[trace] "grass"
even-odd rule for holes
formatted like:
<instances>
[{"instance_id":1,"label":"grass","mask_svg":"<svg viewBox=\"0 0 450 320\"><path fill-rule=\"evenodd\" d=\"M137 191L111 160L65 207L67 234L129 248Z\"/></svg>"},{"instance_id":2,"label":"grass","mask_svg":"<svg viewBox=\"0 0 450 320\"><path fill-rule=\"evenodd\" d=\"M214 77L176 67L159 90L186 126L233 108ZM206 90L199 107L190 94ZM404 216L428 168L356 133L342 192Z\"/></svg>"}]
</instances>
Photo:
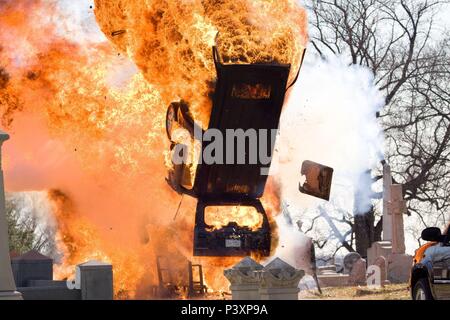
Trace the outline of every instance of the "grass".
<instances>
[{"instance_id":1,"label":"grass","mask_svg":"<svg viewBox=\"0 0 450 320\"><path fill-rule=\"evenodd\" d=\"M391 284L379 289L373 289L366 287L346 287L324 288L322 290L322 295L320 295L318 291L302 291L300 294L300 299L344 300L410 300L410 293L406 284Z\"/></svg>"}]
</instances>

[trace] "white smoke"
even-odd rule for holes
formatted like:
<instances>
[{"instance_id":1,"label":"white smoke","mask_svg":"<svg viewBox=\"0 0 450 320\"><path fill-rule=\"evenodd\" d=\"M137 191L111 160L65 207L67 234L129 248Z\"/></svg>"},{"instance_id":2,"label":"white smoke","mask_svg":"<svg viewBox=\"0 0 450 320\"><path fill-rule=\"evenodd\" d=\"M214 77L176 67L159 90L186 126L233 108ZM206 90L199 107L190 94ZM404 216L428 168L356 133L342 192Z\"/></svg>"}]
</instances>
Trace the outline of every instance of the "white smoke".
<instances>
[{"instance_id":1,"label":"white smoke","mask_svg":"<svg viewBox=\"0 0 450 320\"><path fill-rule=\"evenodd\" d=\"M280 135L276 149L279 159L278 179L281 183L283 201L288 205L289 219L284 215L279 215L278 220L280 231L280 244L276 255L289 259L296 255L301 240L296 221L303 221L307 229L318 214L319 206L332 217L340 217L344 213L353 214L355 205L354 200L356 191L363 196L358 199L359 207L357 211L361 212L370 206L371 181L361 181L364 172L373 167L381 160L383 152L383 138L381 128L376 118L376 113L383 105L383 97L373 83L373 76L369 70L362 67L345 64L342 59L331 57L326 61L319 58L311 53L307 55L298 80L291 93L282 115L280 125ZM298 187L301 180L301 165L304 160L311 160L334 168L334 173L330 203L300 193ZM315 221L316 236L325 238L332 233L327 223L322 217ZM336 223L343 234L348 226Z\"/></svg>"}]
</instances>

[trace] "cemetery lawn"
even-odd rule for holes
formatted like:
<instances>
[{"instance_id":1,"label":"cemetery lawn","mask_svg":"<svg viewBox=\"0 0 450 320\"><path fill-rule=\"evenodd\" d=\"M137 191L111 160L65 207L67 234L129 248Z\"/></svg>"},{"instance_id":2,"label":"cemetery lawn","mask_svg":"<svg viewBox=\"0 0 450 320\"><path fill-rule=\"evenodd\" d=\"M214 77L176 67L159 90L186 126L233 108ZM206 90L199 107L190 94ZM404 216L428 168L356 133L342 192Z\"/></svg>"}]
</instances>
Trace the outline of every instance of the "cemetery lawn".
<instances>
[{"instance_id":1,"label":"cemetery lawn","mask_svg":"<svg viewBox=\"0 0 450 320\"><path fill-rule=\"evenodd\" d=\"M299 294L300 299L339 300L411 300L407 284L393 284L391 285L387 285L383 288L379 289L370 289L366 287L344 287L326 288L322 288L322 296L317 291L303 291Z\"/></svg>"}]
</instances>

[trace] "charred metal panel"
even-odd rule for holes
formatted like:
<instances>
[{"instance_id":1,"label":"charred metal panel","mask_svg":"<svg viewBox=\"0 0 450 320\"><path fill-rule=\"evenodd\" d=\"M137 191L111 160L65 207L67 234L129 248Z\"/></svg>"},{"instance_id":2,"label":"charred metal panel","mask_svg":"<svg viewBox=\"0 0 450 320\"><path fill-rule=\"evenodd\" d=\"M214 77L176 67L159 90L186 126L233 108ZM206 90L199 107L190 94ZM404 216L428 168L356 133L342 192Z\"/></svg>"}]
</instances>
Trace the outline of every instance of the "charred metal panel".
<instances>
[{"instance_id":1,"label":"charred metal panel","mask_svg":"<svg viewBox=\"0 0 450 320\"><path fill-rule=\"evenodd\" d=\"M268 129L266 154L271 157L273 152L270 136L270 130L278 128L281 111L284 101L288 78L290 70L290 65L271 64L227 65L216 63L217 71L217 82L214 97L209 129L219 129L225 138L226 129L241 129L245 131L253 128L258 134L260 129ZM263 194L268 176L261 174L261 169L271 166L269 164L262 164L259 157L255 164L250 164L248 156L244 164L237 164L237 146L235 142L233 150L224 150L225 155L234 152L235 158L235 164L228 164L198 165L194 188L196 193L200 197L219 197L240 196L259 199ZM247 157L249 153L249 140L247 139L245 148ZM259 154L260 141L258 136L257 149ZM209 143L203 143L203 151Z\"/></svg>"},{"instance_id":2,"label":"charred metal panel","mask_svg":"<svg viewBox=\"0 0 450 320\"><path fill-rule=\"evenodd\" d=\"M270 256L271 236L269 223L263 207L258 199L263 195L268 175L261 174L261 169L269 167L270 163L262 164L258 155L256 163L250 163L249 158L245 158L245 164L237 164L237 144L233 143L234 150L228 150L228 146L224 146L224 156L232 152L235 156L233 164L226 163L209 165L199 164L197 169L194 190L199 199L196 212L196 223L194 231L194 256L247 256L254 252L264 256ZM215 91L209 129L218 129L226 138L226 129L256 130L258 134L260 129L268 129L266 154L271 158L273 151L270 134L270 130L278 128L281 111L284 101L288 78L290 70L290 65L263 64L241 65L225 65L218 63L219 58L215 57L218 78ZM262 227L256 230L241 226L233 222L216 231L205 223L205 208L209 206L224 206L237 204L254 207L263 217ZM246 140L245 153L249 156L250 142ZM257 150L259 155L260 137L257 133ZM203 142L202 149L206 148L208 144Z\"/></svg>"},{"instance_id":3,"label":"charred metal panel","mask_svg":"<svg viewBox=\"0 0 450 320\"><path fill-rule=\"evenodd\" d=\"M332 179L334 170L332 168L310 161L304 161L302 165L301 174L307 179L303 185L300 184L299 188L300 192L316 197L329 201L330 196Z\"/></svg>"}]
</instances>

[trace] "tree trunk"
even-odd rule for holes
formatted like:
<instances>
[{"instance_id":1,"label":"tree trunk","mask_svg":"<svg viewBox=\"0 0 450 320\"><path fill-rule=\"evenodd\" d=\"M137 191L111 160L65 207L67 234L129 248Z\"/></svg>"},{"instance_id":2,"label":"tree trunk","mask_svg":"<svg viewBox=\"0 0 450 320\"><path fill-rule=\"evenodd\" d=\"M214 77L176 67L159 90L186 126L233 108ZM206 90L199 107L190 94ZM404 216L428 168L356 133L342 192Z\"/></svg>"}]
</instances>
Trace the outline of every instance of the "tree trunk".
<instances>
[{"instance_id":1,"label":"tree trunk","mask_svg":"<svg viewBox=\"0 0 450 320\"><path fill-rule=\"evenodd\" d=\"M355 236L356 250L363 258L367 258L367 249L371 247L372 243L374 242L375 230L374 224L375 218L373 208L369 212L362 214L355 214L355 221L354 226Z\"/></svg>"},{"instance_id":2,"label":"tree trunk","mask_svg":"<svg viewBox=\"0 0 450 320\"><path fill-rule=\"evenodd\" d=\"M374 235L374 242L382 241L383 222L383 218L382 216L376 225L375 224Z\"/></svg>"}]
</instances>

